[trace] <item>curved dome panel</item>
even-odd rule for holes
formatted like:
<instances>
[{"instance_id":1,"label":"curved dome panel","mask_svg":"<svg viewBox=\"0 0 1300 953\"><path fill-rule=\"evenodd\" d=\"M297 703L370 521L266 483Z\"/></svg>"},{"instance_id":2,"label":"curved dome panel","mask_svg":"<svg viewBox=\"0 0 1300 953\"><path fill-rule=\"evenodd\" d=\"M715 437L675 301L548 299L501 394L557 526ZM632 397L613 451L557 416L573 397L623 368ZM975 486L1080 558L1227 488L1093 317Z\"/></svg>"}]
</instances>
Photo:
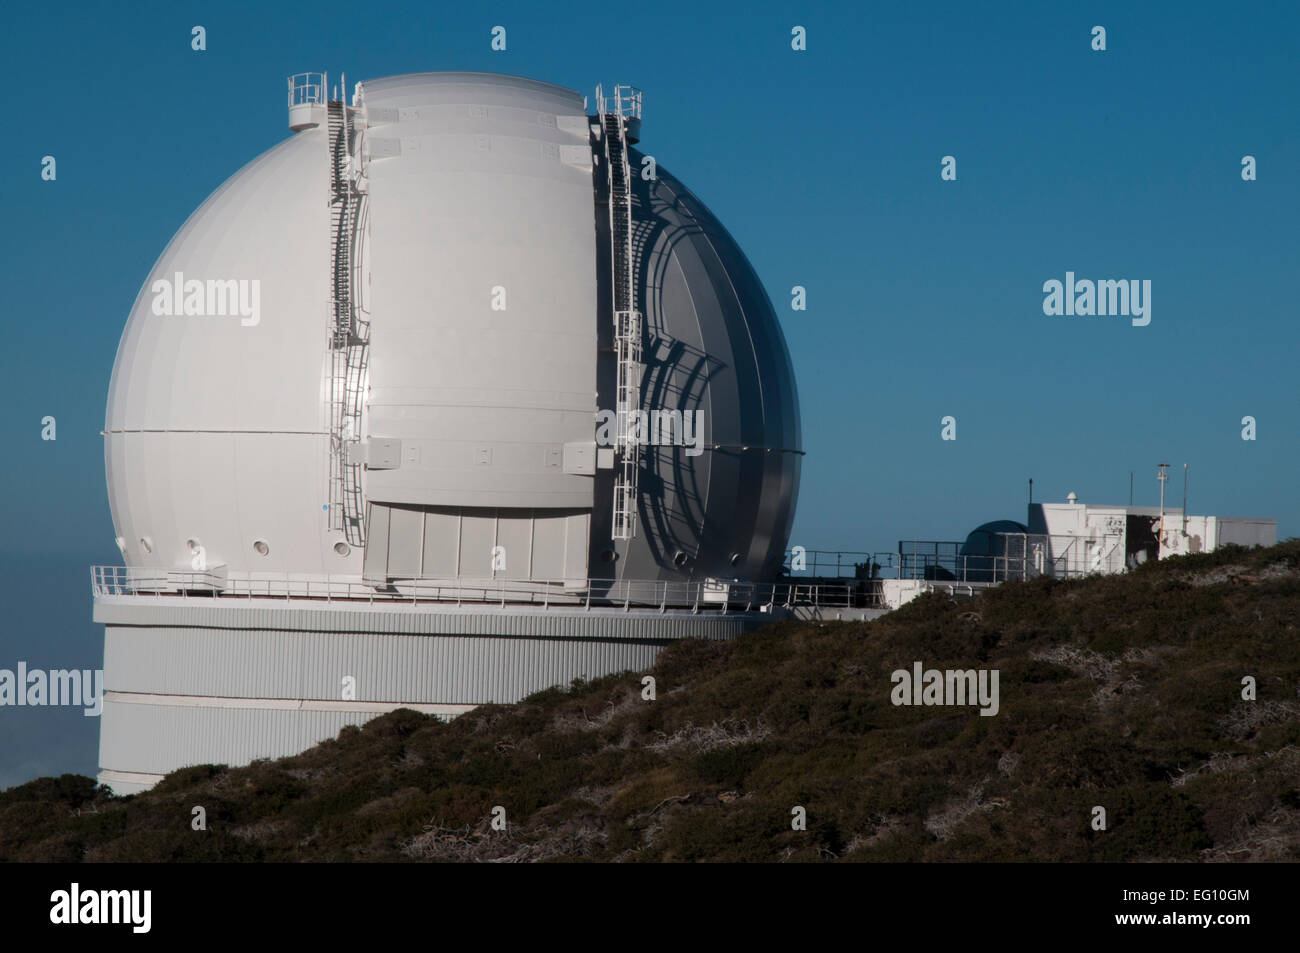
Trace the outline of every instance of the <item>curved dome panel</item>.
<instances>
[{"instance_id":1,"label":"curved dome panel","mask_svg":"<svg viewBox=\"0 0 1300 953\"><path fill-rule=\"evenodd\" d=\"M346 571L349 562L334 552L321 518L328 452L322 393L328 338L326 265L329 253L324 130L310 130L274 147L230 178L189 219L165 249L137 297L121 341L111 383L106 416L106 464L113 517L129 566L190 566L196 554L188 541L202 545L205 562L243 570ZM258 540L268 549L264 557L252 548Z\"/></svg>"},{"instance_id":2,"label":"curved dome panel","mask_svg":"<svg viewBox=\"0 0 1300 953\"><path fill-rule=\"evenodd\" d=\"M771 579L779 569L793 519L802 450L797 395L789 355L775 313L759 279L732 237L696 196L659 164L656 180L634 180L636 241L644 251L637 264L646 332L643 404L648 409L702 413L704 453L689 453L681 446L649 446L641 487L641 535L629 549L625 576L648 578L666 577ZM641 168L641 154L633 151L632 167Z\"/></svg>"},{"instance_id":3,"label":"curved dome panel","mask_svg":"<svg viewBox=\"0 0 1300 953\"><path fill-rule=\"evenodd\" d=\"M596 380L596 303L591 155L583 99L558 87L483 74L428 73L363 84L368 119L371 343L367 433L370 439L401 439L401 465L367 473L366 494L371 501L438 506L592 508L592 478L565 460L565 445L592 441Z\"/></svg>"}]
</instances>

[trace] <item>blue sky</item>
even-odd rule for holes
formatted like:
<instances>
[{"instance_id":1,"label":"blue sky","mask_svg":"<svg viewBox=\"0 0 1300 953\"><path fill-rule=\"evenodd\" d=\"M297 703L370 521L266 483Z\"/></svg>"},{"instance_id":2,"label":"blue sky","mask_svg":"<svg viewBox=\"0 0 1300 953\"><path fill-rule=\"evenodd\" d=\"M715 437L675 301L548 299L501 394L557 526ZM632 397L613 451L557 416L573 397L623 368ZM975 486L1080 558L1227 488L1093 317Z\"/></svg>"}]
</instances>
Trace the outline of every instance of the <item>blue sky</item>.
<instances>
[{"instance_id":1,"label":"blue sky","mask_svg":"<svg viewBox=\"0 0 1300 953\"><path fill-rule=\"evenodd\" d=\"M1190 463L1192 512L1278 518L1280 538L1300 534L1300 402L1296 286L1300 246L1300 74L1295 65L1300 9L1290 4L691 3L668 0L645 5L447 4L10 4L0 16L0 49L9 79L7 147L0 150L6 226L0 233L6 301L3 370L14 399L4 416L1 665L99 667L99 634L91 621L86 566L118 562L105 493L100 431L115 349L133 298L168 239L210 192L252 157L287 137L284 76L310 70L362 79L429 69L501 71L591 92L598 82L638 84L646 93L642 146L689 186L728 226L766 284L786 332L799 385L807 454L793 542L810 548L891 549L899 538L955 539L989 518L1024 519L1027 478L1035 479L1035 499L1125 502L1133 469L1138 503L1155 502L1157 462ZM0 709L0 786L51 770L94 771L95 720L51 715L31 731ZM1080 278L1151 280L1152 323L1139 329L1122 318L1044 316L1042 284L1071 270ZM790 287L808 288L808 311L790 311ZM57 417L58 441L40 441L40 419ZM40 158L57 157L58 181L41 181ZM490 51L490 28L507 27L507 51ZM190 50L192 25L207 28L207 51ZM957 181L940 181L942 156L957 158ZM1258 181L1241 180L1242 156L1257 157ZM791 27L807 28L807 51L790 50ZM957 417L957 441L939 439L943 416ZM1092 26L1107 28L1107 51L1090 49ZM1240 439L1244 415L1257 418L1257 440Z\"/></svg>"}]
</instances>

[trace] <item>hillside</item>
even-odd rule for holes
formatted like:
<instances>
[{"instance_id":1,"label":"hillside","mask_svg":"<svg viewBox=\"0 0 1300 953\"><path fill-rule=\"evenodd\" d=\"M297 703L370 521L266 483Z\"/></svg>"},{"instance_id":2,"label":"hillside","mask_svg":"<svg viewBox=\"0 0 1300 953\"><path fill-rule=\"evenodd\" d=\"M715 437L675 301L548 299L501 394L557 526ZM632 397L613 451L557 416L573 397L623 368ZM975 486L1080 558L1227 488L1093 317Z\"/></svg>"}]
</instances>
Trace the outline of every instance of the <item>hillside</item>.
<instances>
[{"instance_id":1,"label":"hillside","mask_svg":"<svg viewBox=\"0 0 1300 953\"><path fill-rule=\"evenodd\" d=\"M1007 584L970 601L929 596L871 623L778 622L734 643L681 642L663 652L655 668L657 700L643 701L639 673L543 692L513 706L484 706L448 724L403 709L296 756L242 768L196 767L174 773L146 795L115 799L81 776L42 779L0 793L0 857L10 860L618 860L623 861L1300 860L1300 540L1263 550L1231 550L1150 564L1127 576ZM974 707L892 705L891 671L930 668L999 670L999 711L986 718ZM793 807L806 808L807 831L791 830ZM190 829L195 805L206 810L207 831ZM1242 700L1243 676L1257 680L1257 700ZM507 830L491 830L491 811L505 807ZM1093 807L1105 807L1107 830L1092 830Z\"/></svg>"}]
</instances>

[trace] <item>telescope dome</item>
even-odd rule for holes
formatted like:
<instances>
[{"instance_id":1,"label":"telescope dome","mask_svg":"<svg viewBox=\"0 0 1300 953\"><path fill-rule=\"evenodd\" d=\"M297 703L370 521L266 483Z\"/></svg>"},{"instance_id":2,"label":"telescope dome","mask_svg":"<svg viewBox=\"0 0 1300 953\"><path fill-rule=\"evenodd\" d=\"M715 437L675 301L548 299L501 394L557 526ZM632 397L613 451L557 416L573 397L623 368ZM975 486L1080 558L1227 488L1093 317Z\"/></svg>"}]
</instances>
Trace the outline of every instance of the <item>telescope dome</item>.
<instances>
[{"instance_id":1,"label":"telescope dome","mask_svg":"<svg viewBox=\"0 0 1300 953\"><path fill-rule=\"evenodd\" d=\"M630 244L641 353L635 402L647 430L632 452L635 533L615 531L618 473L600 432L618 402L619 369L609 186L600 120L576 92L532 80L482 73L421 73L358 83L351 103L328 103L290 83L294 134L235 173L192 214L163 251L137 297L120 343L107 401L105 455L112 517L128 567L143 570L217 570L232 577L287 574L355 576L378 585L413 579L496 577L489 555L503 549L507 578L578 581L593 578L771 580L779 569L793 516L801 452L797 399L789 356L768 296L737 244L698 198L660 164L631 149Z\"/></svg>"}]
</instances>

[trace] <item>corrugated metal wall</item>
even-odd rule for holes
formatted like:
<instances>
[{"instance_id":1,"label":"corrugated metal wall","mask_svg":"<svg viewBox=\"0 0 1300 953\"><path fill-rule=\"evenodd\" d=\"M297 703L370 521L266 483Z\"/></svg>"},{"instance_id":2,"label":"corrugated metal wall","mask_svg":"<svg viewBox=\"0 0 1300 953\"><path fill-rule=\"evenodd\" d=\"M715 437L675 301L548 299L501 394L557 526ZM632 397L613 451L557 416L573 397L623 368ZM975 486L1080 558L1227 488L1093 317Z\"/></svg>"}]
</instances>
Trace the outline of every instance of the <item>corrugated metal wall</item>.
<instances>
[{"instance_id":1,"label":"corrugated metal wall","mask_svg":"<svg viewBox=\"0 0 1300 953\"><path fill-rule=\"evenodd\" d=\"M483 636L431 636L166 627L108 627L104 667L106 688L118 692L246 698L340 700L344 676L355 678L356 701L456 704L508 703L550 686L625 669L640 670L649 666L666 641L538 639Z\"/></svg>"},{"instance_id":2,"label":"corrugated metal wall","mask_svg":"<svg viewBox=\"0 0 1300 953\"><path fill-rule=\"evenodd\" d=\"M355 712L195 708L114 703L106 701L101 724L100 767L144 773L164 774L189 765L206 763L243 765L257 758L283 757L303 751L328 738L335 737L345 725L365 723L376 713Z\"/></svg>"},{"instance_id":3,"label":"corrugated metal wall","mask_svg":"<svg viewBox=\"0 0 1300 953\"><path fill-rule=\"evenodd\" d=\"M730 639L771 619L763 613L695 614L686 611L540 610L491 607L328 605L304 609L301 603L111 596L96 599L95 619L106 624L105 688L108 693L101 721L100 765L102 771L160 775L190 764L217 763L240 765L256 758L289 756L333 736L346 724L361 724L398 704L475 706L487 702L510 703L546 688L626 670L643 671L667 643L685 637ZM356 692L344 699L345 677Z\"/></svg>"}]
</instances>

